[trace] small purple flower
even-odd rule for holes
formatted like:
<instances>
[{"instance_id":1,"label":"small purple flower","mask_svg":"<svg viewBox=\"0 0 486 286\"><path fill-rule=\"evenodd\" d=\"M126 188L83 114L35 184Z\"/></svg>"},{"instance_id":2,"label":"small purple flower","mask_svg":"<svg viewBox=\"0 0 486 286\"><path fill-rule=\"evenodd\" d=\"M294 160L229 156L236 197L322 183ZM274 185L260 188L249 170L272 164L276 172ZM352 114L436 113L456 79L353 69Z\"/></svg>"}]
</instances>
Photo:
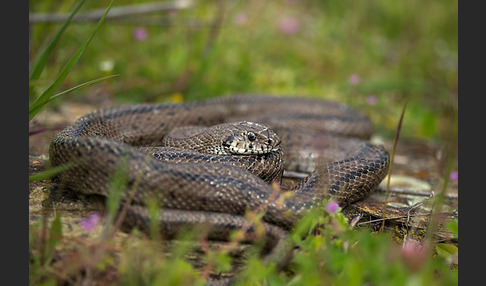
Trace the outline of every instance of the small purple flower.
<instances>
[{"instance_id":1,"label":"small purple flower","mask_svg":"<svg viewBox=\"0 0 486 286\"><path fill-rule=\"evenodd\" d=\"M372 95L368 95L366 99L366 102L370 105L376 105L377 101L377 100L376 96Z\"/></svg>"},{"instance_id":2,"label":"small purple flower","mask_svg":"<svg viewBox=\"0 0 486 286\"><path fill-rule=\"evenodd\" d=\"M138 41L145 41L148 37L148 33L146 29L144 28L138 27L140 28L136 28L133 33L134 38Z\"/></svg>"},{"instance_id":3,"label":"small purple flower","mask_svg":"<svg viewBox=\"0 0 486 286\"><path fill-rule=\"evenodd\" d=\"M457 181L458 179L458 171L452 171L450 174L450 180L453 181Z\"/></svg>"},{"instance_id":4,"label":"small purple flower","mask_svg":"<svg viewBox=\"0 0 486 286\"><path fill-rule=\"evenodd\" d=\"M361 79L359 75L355 74L351 74L349 78L349 82L354 85L356 85L360 83Z\"/></svg>"},{"instance_id":5,"label":"small purple flower","mask_svg":"<svg viewBox=\"0 0 486 286\"><path fill-rule=\"evenodd\" d=\"M299 21L295 18L291 17L283 17L279 19L278 26L279 30L283 33L289 35L297 33L300 29L300 25Z\"/></svg>"},{"instance_id":6,"label":"small purple flower","mask_svg":"<svg viewBox=\"0 0 486 286\"><path fill-rule=\"evenodd\" d=\"M339 207L338 203L335 201L330 201L326 206L326 208L325 208L328 213L334 213L338 211Z\"/></svg>"},{"instance_id":7,"label":"small purple flower","mask_svg":"<svg viewBox=\"0 0 486 286\"><path fill-rule=\"evenodd\" d=\"M97 212L93 212L95 213L92 213L82 220L80 221L80 225L84 230L88 231L92 231L96 227L99 222L101 218L101 215Z\"/></svg>"},{"instance_id":8,"label":"small purple flower","mask_svg":"<svg viewBox=\"0 0 486 286\"><path fill-rule=\"evenodd\" d=\"M420 271L423 267L427 260L429 253L429 248L425 245L420 245L420 243L412 241L406 241L403 246L401 250L401 255L404 262L407 267L414 271Z\"/></svg>"},{"instance_id":9,"label":"small purple flower","mask_svg":"<svg viewBox=\"0 0 486 286\"><path fill-rule=\"evenodd\" d=\"M237 25L244 25L247 21L247 17L246 13L242 12L238 12L240 13L235 14L233 20L233 22Z\"/></svg>"}]
</instances>

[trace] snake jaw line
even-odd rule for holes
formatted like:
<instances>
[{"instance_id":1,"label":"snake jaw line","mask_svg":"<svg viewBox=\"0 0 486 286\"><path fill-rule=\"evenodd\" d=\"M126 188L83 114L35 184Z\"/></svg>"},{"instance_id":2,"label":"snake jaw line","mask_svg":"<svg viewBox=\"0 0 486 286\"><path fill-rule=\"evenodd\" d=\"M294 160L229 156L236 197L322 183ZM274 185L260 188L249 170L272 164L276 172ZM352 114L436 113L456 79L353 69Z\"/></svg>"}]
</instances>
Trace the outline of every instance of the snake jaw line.
<instances>
[{"instance_id":1,"label":"snake jaw line","mask_svg":"<svg viewBox=\"0 0 486 286\"><path fill-rule=\"evenodd\" d=\"M272 151L276 151L278 150L278 146L277 148L264 148L262 144L261 149L262 150L259 150L255 148L241 148L237 146L234 146L238 144L231 144L228 148L230 152L230 153L234 154L245 155L259 155L266 154Z\"/></svg>"}]
</instances>

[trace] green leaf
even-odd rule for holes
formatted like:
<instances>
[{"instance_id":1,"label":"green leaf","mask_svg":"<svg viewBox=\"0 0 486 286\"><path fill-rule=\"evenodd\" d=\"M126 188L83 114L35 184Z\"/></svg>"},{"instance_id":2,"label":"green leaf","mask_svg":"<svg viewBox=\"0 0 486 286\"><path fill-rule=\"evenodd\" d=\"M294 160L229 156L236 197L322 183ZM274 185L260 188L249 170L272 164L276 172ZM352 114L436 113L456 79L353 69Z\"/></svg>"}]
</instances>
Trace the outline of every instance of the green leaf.
<instances>
[{"instance_id":1,"label":"green leaf","mask_svg":"<svg viewBox=\"0 0 486 286\"><path fill-rule=\"evenodd\" d=\"M79 10L83 4L84 4L85 0L78 1L78 3L61 27L54 36L53 38L45 48L39 55L35 60L30 71L29 76L29 81L33 80L38 79L46 64L49 56L65 30L70 23L73 17Z\"/></svg>"},{"instance_id":2,"label":"green leaf","mask_svg":"<svg viewBox=\"0 0 486 286\"><path fill-rule=\"evenodd\" d=\"M230 256L224 253L218 252L215 256L215 269L220 272L227 272L231 270L231 264L232 260Z\"/></svg>"},{"instance_id":3,"label":"green leaf","mask_svg":"<svg viewBox=\"0 0 486 286\"><path fill-rule=\"evenodd\" d=\"M452 220L446 223L446 229L447 229L453 233L454 237L454 238L458 238L458 221L456 220Z\"/></svg>"},{"instance_id":4,"label":"green leaf","mask_svg":"<svg viewBox=\"0 0 486 286\"><path fill-rule=\"evenodd\" d=\"M347 229L349 226L349 222L347 217L345 216L340 212L337 213L333 214L332 213L332 217L338 222L342 229Z\"/></svg>"},{"instance_id":5,"label":"green leaf","mask_svg":"<svg viewBox=\"0 0 486 286\"><path fill-rule=\"evenodd\" d=\"M44 105L48 102L52 95L59 87L76 64L95 35L103 23L106 16L112 5L113 1L112 0L106 10L104 14L98 23L95 29L85 44L82 45L69 61L54 81L37 99L29 108L29 121L37 114Z\"/></svg>"},{"instance_id":6,"label":"green leaf","mask_svg":"<svg viewBox=\"0 0 486 286\"><path fill-rule=\"evenodd\" d=\"M103 77L89 81L71 88L57 94L53 95L49 98L47 102L49 102L63 95L78 89L92 84L96 83L105 79L107 79L112 78L120 75L116 74L115 75L111 75L109 76Z\"/></svg>"},{"instance_id":7,"label":"green leaf","mask_svg":"<svg viewBox=\"0 0 486 286\"><path fill-rule=\"evenodd\" d=\"M54 254L54 250L57 244L58 244L62 237L62 228L61 217L59 213L57 213L53 221L49 231L49 235L46 246L46 255L47 259L46 261L48 266Z\"/></svg>"},{"instance_id":8,"label":"green leaf","mask_svg":"<svg viewBox=\"0 0 486 286\"><path fill-rule=\"evenodd\" d=\"M458 254L458 249L455 245L442 243L436 245L436 250L438 255L444 258L449 258L453 256Z\"/></svg>"},{"instance_id":9,"label":"green leaf","mask_svg":"<svg viewBox=\"0 0 486 286\"><path fill-rule=\"evenodd\" d=\"M72 166L71 164L67 164L65 165L57 166L29 176L29 183L36 181L43 180L50 178L55 175L63 171Z\"/></svg>"},{"instance_id":10,"label":"green leaf","mask_svg":"<svg viewBox=\"0 0 486 286\"><path fill-rule=\"evenodd\" d=\"M48 246L47 244L48 248L49 249L53 250L62 237L62 230L61 217L59 213L57 213L53 222L52 223L49 233Z\"/></svg>"},{"instance_id":11,"label":"green leaf","mask_svg":"<svg viewBox=\"0 0 486 286\"><path fill-rule=\"evenodd\" d=\"M108 213L108 219L107 219L109 226L113 223L119 208L123 195L127 188L128 183L128 179L127 175L128 171L128 159L126 156L122 156L118 164L118 166L112 178L111 183L109 187L108 194L106 201L106 206Z\"/></svg>"},{"instance_id":12,"label":"green leaf","mask_svg":"<svg viewBox=\"0 0 486 286\"><path fill-rule=\"evenodd\" d=\"M146 204L147 204L148 213L150 229L150 237L155 240L159 240L160 238L159 225L160 209L157 200L153 199L149 199Z\"/></svg>"}]
</instances>

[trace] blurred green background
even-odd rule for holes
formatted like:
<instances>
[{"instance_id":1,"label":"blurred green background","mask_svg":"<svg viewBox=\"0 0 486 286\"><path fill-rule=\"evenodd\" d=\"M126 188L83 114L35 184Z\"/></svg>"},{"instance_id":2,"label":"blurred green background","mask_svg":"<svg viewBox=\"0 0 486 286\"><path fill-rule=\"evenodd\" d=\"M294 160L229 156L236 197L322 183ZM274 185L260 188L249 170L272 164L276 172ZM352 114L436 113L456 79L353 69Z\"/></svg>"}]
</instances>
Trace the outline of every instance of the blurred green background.
<instances>
[{"instance_id":1,"label":"blurred green background","mask_svg":"<svg viewBox=\"0 0 486 286\"><path fill-rule=\"evenodd\" d=\"M78 90L50 105L55 108L67 100L82 100L88 95L108 96L116 103L188 101L241 92L303 95L336 100L364 110L374 121L378 133L389 139L393 138L402 107L408 103L400 138L433 140L438 142L457 141L458 49L458 4L456 0L406 1L374 0L367 1L335 0L224 1L187 1L164 1L170 4L185 4L186 8L110 19L108 18L62 86L62 90L93 79L112 74L120 76ZM32 83L36 89L30 100L43 91L75 52L88 38L96 25L96 21L73 22L62 36L40 79ZM31 61L59 28L61 23L30 23L29 48ZM72 0L29 1L29 13L70 13L77 2ZM86 1L79 14L107 8L109 0ZM155 2L116 0L113 7Z\"/></svg>"}]
</instances>

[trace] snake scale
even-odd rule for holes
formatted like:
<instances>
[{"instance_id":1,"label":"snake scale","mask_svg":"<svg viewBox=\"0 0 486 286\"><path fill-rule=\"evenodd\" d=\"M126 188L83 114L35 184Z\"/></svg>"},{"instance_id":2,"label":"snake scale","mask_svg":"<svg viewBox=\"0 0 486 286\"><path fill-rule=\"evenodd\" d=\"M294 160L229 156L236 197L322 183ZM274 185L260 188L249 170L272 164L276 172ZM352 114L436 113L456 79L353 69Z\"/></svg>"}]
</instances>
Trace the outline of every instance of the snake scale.
<instances>
[{"instance_id":1,"label":"snake scale","mask_svg":"<svg viewBox=\"0 0 486 286\"><path fill-rule=\"evenodd\" d=\"M383 147L368 142L372 129L371 121L362 113L344 105L320 99L242 94L196 102L173 104L152 104L122 105L97 110L83 116L56 135L50 146L50 159L53 166L69 165L56 179L63 187L85 194L107 195L115 173L126 164L126 189L122 198L127 201L130 189L136 189L125 219L126 226L148 230L146 201L155 197L161 207L160 226L162 234L168 238L174 237L181 226L207 224L207 238L212 239L227 239L231 231L243 227L247 221L244 217L245 211L263 208L265 212L263 216L267 237L276 241L291 228L301 216L324 199L328 193L343 207L368 195L382 180L388 171L389 155ZM268 182L279 181L284 169L309 173L307 177L288 191L284 199L275 196L275 187ZM194 145L198 144L197 150L186 150ZM247 240L252 240L250 227ZM208 147L218 145L217 149Z\"/></svg>"}]
</instances>

